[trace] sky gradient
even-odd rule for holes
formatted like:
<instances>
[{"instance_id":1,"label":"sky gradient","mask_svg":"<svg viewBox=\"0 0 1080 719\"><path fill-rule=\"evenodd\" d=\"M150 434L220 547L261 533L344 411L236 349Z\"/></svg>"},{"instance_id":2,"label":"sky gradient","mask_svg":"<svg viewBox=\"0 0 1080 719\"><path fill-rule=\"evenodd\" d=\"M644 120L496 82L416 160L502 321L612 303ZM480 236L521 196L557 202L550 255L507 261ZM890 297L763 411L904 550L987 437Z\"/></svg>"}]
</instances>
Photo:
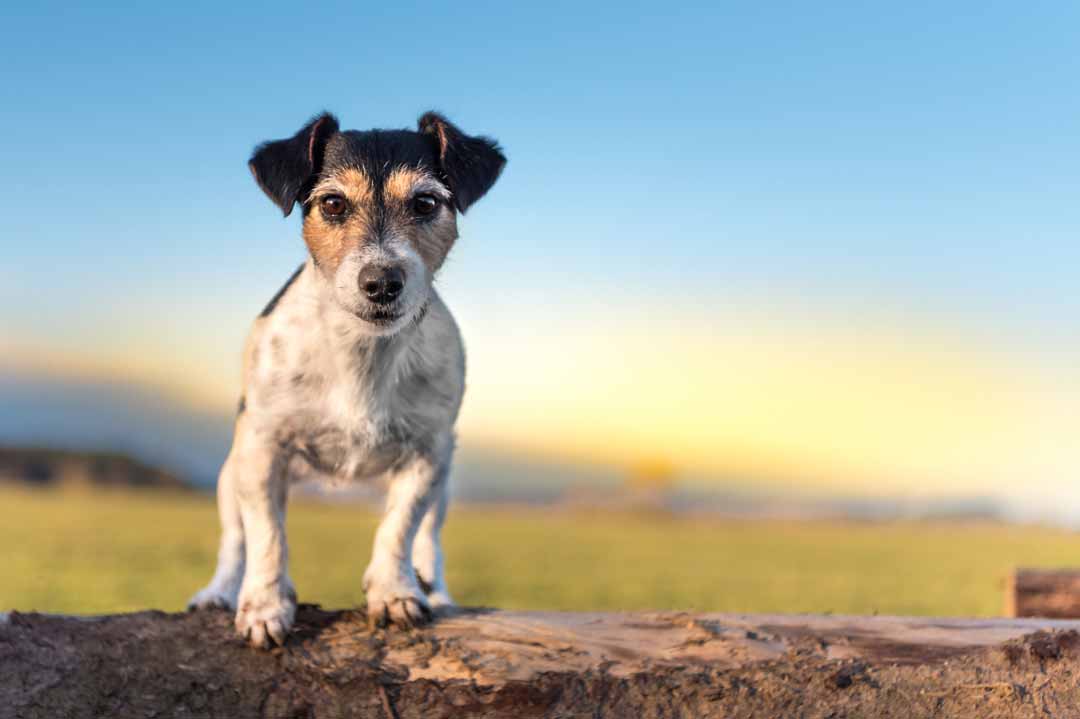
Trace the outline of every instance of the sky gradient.
<instances>
[{"instance_id":1,"label":"sky gradient","mask_svg":"<svg viewBox=\"0 0 1080 719\"><path fill-rule=\"evenodd\" d=\"M290 135L312 114L328 108L349 128L411 126L424 110L439 109L466 130L498 137L510 160L500 183L469 214L438 286L463 327L469 356L469 387L461 424L462 440L624 465L669 461L687 476L832 488L847 492L992 494L1048 508L1065 503L1080 517L1080 447L1074 419L1080 404L1080 163L1078 5L1067 3L917 3L870 8L860 3L743 5L497 4L276 5L191 3L175 7L54 5L4 9L0 26L0 208L6 219L0 281L0 360L12 371L138 382L200 408L227 411L238 393L239 351L249 321L304 256L296 215L285 220L253 184L244 163L257 141Z\"/></svg>"}]
</instances>

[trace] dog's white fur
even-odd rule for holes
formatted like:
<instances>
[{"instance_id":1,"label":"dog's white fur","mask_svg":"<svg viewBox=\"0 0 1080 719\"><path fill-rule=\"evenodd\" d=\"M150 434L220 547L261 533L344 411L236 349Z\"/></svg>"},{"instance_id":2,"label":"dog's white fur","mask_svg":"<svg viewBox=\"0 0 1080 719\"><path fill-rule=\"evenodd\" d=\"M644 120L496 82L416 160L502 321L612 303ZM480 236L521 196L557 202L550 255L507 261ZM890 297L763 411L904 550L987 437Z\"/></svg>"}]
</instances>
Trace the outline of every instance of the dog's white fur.
<instances>
[{"instance_id":1,"label":"dog's white fur","mask_svg":"<svg viewBox=\"0 0 1080 719\"><path fill-rule=\"evenodd\" d=\"M190 606L235 608L237 630L258 647L283 642L295 618L297 598L288 570L285 512L290 479L314 476L339 481L383 479L388 485L385 513L375 537L372 559L363 576L369 621L410 626L426 622L433 610L453 605L444 577L440 533L446 514L453 431L464 391L464 354L459 329L431 284L457 237L456 217L490 189L507 161L494 140L466 135L436 113L425 113L415 131L339 131L336 117L323 113L290 138L261 144L248 164L260 188L287 216L298 201L304 207L304 233L310 257L256 321L245 347L243 393L232 446L217 484L222 533L217 569L209 585L193 597Z\"/></svg>"},{"instance_id":2,"label":"dog's white fur","mask_svg":"<svg viewBox=\"0 0 1080 719\"><path fill-rule=\"evenodd\" d=\"M363 577L369 617L384 617L401 626L422 622L429 610L453 605L444 577L440 533L447 509L449 464L453 448L453 430L464 388L464 354L458 327L431 284L430 273L408 242L387 241L378 250L357 248L346 256L329 282L310 258L269 314L256 321L245 350L244 405L236 423L233 444L218 481L218 498L222 535L216 573L208 586L193 597L191 606L236 608L236 629L258 647L283 641L295 617L296 595L289 573L284 515L289 479L319 475L339 481L382 477L389 485L384 517L376 534L372 559ZM356 302L356 274L376 250L408 267L402 317L389 326L371 325L345 308Z\"/></svg>"}]
</instances>

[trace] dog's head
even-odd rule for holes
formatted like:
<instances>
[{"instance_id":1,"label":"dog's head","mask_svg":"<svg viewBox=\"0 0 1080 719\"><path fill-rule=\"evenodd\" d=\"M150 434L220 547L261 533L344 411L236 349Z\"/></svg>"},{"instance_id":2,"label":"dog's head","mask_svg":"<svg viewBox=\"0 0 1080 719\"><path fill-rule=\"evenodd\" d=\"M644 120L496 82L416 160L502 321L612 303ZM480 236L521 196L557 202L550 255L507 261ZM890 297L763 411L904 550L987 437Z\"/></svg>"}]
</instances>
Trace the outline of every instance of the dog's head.
<instances>
[{"instance_id":1,"label":"dog's head","mask_svg":"<svg viewBox=\"0 0 1080 719\"><path fill-rule=\"evenodd\" d=\"M340 131L333 115L320 115L289 139L266 142L258 147L248 164L260 187L287 216L298 201L303 209L303 236L316 266L331 286L336 303L365 321L373 334L386 335L397 331L419 313L428 300L432 279L457 238L456 213L463 212L491 188L506 162L494 140L466 135L442 116L429 112L420 118L417 131L403 130Z\"/></svg>"}]
</instances>

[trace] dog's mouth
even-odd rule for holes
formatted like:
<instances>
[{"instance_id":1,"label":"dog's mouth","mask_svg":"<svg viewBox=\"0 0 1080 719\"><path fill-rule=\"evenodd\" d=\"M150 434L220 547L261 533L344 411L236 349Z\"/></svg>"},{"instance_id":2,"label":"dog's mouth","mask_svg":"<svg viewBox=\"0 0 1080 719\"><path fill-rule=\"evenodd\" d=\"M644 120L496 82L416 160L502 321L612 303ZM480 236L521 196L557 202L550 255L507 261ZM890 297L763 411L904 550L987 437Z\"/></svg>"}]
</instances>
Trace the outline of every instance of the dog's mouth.
<instances>
[{"instance_id":1,"label":"dog's mouth","mask_svg":"<svg viewBox=\"0 0 1080 719\"><path fill-rule=\"evenodd\" d=\"M356 313L358 317L364 321L377 326L389 326L401 319L403 313L389 309L366 309Z\"/></svg>"},{"instance_id":2,"label":"dog's mouth","mask_svg":"<svg viewBox=\"0 0 1080 719\"><path fill-rule=\"evenodd\" d=\"M412 315L412 322L419 323L424 319L429 309L430 303L426 301L414 312L407 312L397 308L366 308L355 312L356 316L363 321L378 327L390 327L408 315Z\"/></svg>"}]
</instances>

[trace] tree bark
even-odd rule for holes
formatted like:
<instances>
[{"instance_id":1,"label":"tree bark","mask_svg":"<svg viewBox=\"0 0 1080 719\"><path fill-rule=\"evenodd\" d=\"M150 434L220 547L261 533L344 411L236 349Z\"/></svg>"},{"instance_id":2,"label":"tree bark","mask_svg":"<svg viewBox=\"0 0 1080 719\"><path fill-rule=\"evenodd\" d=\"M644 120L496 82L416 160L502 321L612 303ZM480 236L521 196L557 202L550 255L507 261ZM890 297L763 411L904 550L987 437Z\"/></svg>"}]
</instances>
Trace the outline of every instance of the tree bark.
<instances>
[{"instance_id":1,"label":"tree bark","mask_svg":"<svg viewBox=\"0 0 1080 719\"><path fill-rule=\"evenodd\" d=\"M1015 617L1040 617L1070 619L1080 619L1080 570L1070 569L1050 570L1021 568L1014 571L1009 580L1006 590L1005 615Z\"/></svg>"},{"instance_id":2,"label":"tree bark","mask_svg":"<svg viewBox=\"0 0 1080 719\"><path fill-rule=\"evenodd\" d=\"M420 631L369 630L362 611L328 611L304 604L286 646L267 652L250 649L233 634L231 616L219 611L178 614L149 612L90 619L17 613L0 616L0 717L227 717L317 718L511 717L998 717L1073 716L1080 703L1080 622L1021 619L980 620L873 617L740 615L671 613L583 614L465 610Z\"/></svg>"}]
</instances>

